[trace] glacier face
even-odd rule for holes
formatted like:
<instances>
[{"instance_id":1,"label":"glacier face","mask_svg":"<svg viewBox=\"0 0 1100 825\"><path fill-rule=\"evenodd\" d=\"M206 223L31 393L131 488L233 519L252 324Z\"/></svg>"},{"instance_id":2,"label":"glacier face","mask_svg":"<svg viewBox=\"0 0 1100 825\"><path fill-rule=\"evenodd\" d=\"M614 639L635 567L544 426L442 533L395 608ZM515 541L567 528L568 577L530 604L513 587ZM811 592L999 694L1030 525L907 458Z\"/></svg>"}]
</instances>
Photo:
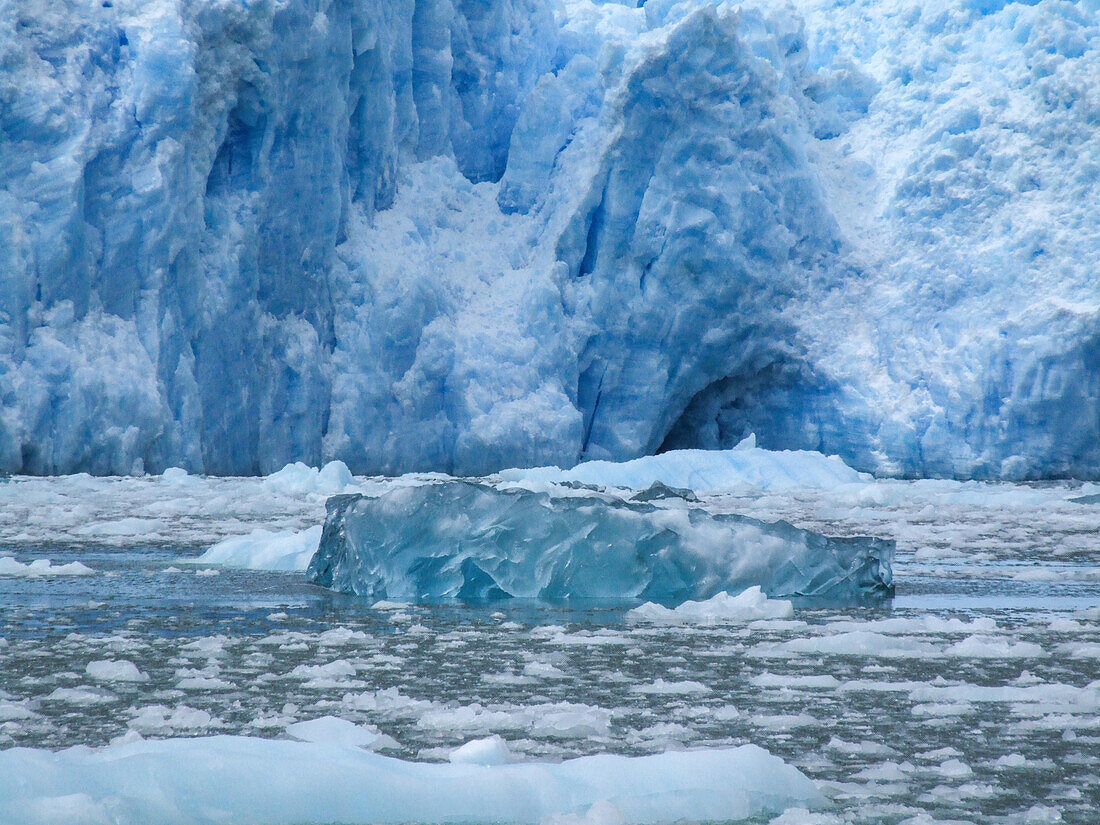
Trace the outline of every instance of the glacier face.
<instances>
[{"instance_id":1,"label":"glacier face","mask_svg":"<svg viewBox=\"0 0 1100 825\"><path fill-rule=\"evenodd\" d=\"M1100 289L1094 277L1100 242L1100 11L1096 2L798 0L794 5L651 0L640 6L585 0L289 0L0 2L8 26L0 33L0 471L130 473L176 465L212 473L267 473L291 461L344 460L356 473L434 470L473 475L509 467L627 459L673 447L727 447L754 431L764 447L838 453L856 468L882 473L971 477L1100 476Z\"/></svg>"},{"instance_id":2,"label":"glacier face","mask_svg":"<svg viewBox=\"0 0 1100 825\"><path fill-rule=\"evenodd\" d=\"M690 506L677 492L659 485L627 498L590 488L555 485L497 485L470 480L448 480L395 487L377 495L349 494L329 498L323 533L306 575L314 583L374 600L479 602L515 598L556 602L588 600L619 602L641 600L675 605L757 587L770 597L801 597L843 603L873 602L892 595L893 541L858 537L831 538L781 522L767 523L741 515L712 513L701 506Z\"/></svg>"}]
</instances>

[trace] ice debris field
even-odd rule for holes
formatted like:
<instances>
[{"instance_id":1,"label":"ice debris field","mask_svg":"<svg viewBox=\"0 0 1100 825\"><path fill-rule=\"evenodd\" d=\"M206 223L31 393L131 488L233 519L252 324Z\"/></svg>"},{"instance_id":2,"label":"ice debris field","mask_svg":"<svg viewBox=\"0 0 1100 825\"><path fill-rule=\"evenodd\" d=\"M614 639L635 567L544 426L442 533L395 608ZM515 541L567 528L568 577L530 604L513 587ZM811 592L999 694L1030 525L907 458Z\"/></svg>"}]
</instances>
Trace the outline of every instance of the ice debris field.
<instances>
[{"instance_id":1,"label":"ice debris field","mask_svg":"<svg viewBox=\"0 0 1100 825\"><path fill-rule=\"evenodd\" d=\"M0 472L154 473L173 466L214 474L270 473L297 459L316 466L337 458L357 473L435 471L475 476L504 468L637 458L664 448L728 448L753 431L766 448L819 450L876 474L999 479L1100 477L1100 281L1100 12L1096 0L747 0L741 4L700 0L278 0L116 0L104 2L6 0L0 53Z\"/></svg>"},{"instance_id":2,"label":"ice debris field","mask_svg":"<svg viewBox=\"0 0 1100 825\"><path fill-rule=\"evenodd\" d=\"M875 480L815 453L770 453L747 444L722 454L669 453L637 464L581 466L588 487L547 468L461 481L437 474L382 478L353 477L343 465L292 465L261 479L198 477L179 470L141 478L15 477L0 486L0 823L523 823L578 825L748 820L773 825L1092 824L1100 807L1100 485L1077 482L1024 486L1009 483ZM306 583L306 569L321 544L327 501L414 500L450 489L511 489L517 484L559 502L592 499L702 509L713 519L731 513L821 536L861 536L894 543L895 596L863 607L769 596L759 585L663 605L636 597L610 605L517 599L464 602L404 592L395 599L348 595ZM786 466L781 485L761 483L766 467Z\"/></svg>"}]
</instances>

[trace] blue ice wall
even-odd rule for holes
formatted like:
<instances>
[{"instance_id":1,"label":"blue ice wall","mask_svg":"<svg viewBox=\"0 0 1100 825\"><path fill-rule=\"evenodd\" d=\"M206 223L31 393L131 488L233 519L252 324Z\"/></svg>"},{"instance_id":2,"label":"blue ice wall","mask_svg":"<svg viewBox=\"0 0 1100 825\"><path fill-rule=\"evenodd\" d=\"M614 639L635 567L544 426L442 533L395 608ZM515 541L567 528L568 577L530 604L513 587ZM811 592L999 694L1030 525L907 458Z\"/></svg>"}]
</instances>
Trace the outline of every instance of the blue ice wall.
<instances>
[{"instance_id":1,"label":"blue ice wall","mask_svg":"<svg viewBox=\"0 0 1100 825\"><path fill-rule=\"evenodd\" d=\"M177 464L221 474L269 471L294 458L320 462L327 414L335 296L329 274L353 204L366 215L393 203L399 160L448 152L474 178L499 178L519 100L547 64L555 34L552 15L529 1L397 2L203 2L5 3L2 48L0 131L0 466L31 472L128 472Z\"/></svg>"},{"instance_id":2,"label":"blue ice wall","mask_svg":"<svg viewBox=\"0 0 1100 825\"><path fill-rule=\"evenodd\" d=\"M129 473L175 465L213 473L265 473L293 460L342 459L360 473L433 469L476 474L508 466L630 458L666 447L729 446L753 430L763 446L835 451L860 468L883 473L972 477L1100 476L1100 285L1100 11L1095 4L799 0L791 5L523 0L144 0L36 2L0 0L0 120L0 471Z\"/></svg>"}]
</instances>

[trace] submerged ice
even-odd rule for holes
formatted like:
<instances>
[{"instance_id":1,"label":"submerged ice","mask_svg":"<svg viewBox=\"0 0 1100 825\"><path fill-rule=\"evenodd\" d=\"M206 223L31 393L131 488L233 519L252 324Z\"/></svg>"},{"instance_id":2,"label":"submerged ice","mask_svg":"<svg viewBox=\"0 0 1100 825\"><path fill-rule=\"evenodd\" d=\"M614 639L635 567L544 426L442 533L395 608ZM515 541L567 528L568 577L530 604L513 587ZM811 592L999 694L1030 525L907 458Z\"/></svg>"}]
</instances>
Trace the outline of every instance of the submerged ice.
<instances>
[{"instance_id":1,"label":"submerged ice","mask_svg":"<svg viewBox=\"0 0 1100 825\"><path fill-rule=\"evenodd\" d=\"M474 475L510 467L630 459L670 447L726 447L754 430L764 447L836 452L858 469L886 473L1005 478L1100 475L1100 289L1093 270L1100 239L1100 29L1095 1L803 0L787 5L758 2L551 0L116 1L109 3L5 2L0 57L0 471L134 473L174 466L217 474L270 472L291 461L343 460L355 473L433 470Z\"/></svg>"},{"instance_id":2,"label":"submerged ice","mask_svg":"<svg viewBox=\"0 0 1100 825\"><path fill-rule=\"evenodd\" d=\"M375 600L413 601L525 599L621 601L639 600L678 605L688 599L709 599L724 591L738 593L754 586L769 597L803 597L841 602L872 600L892 593L892 541L868 538L831 538L780 522L770 523L732 514L715 514L658 485L627 499L588 488L542 486L536 489L466 480L449 480L410 486L395 486L377 495L343 495L330 498L325 528L307 573L312 582Z\"/></svg>"}]
</instances>

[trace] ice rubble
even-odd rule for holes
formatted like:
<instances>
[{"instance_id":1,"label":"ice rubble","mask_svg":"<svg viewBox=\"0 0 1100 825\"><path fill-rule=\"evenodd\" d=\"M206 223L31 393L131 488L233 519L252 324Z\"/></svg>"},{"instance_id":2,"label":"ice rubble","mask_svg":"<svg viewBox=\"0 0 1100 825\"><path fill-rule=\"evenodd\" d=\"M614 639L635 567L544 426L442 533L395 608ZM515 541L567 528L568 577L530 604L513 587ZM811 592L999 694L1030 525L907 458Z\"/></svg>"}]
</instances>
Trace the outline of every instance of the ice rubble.
<instances>
[{"instance_id":1,"label":"ice rubble","mask_svg":"<svg viewBox=\"0 0 1100 825\"><path fill-rule=\"evenodd\" d=\"M395 0L389 3L135 0L98 4L34 1L7 4L10 20L0 37L0 471L131 473L174 465L217 474L270 472L290 461L344 460L356 472L435 470L464 474L592 459L631 459L667 447L727 447L754 430L764 446L838 453L863 471L972 477L1100 476L1100 289L1092 269L1100 243L1100 24L1095 1L797 0L792 4L651 0L640 6L595 0Z\"/></svg>"},{"instance_id":2,"label":"ice rubble","mask_svg":"<svg viewBox=\"0 0 1100 825\"><path fill-rule=\"evenodd\" d=\"M715 514L672 493L652 504L645 493L627 499L584 488L541 485L538 489L457 479L387 489L376 495L351 494L331 498L321 542L306 574L312 582L376 600L489 600L513 597L553 601L582 599L619 601L637 599L676 604L689 599L707 599L724 590L740 591L756 585L770 596L800 596L845 601L880 598L892 593L892 541L867 538L830 538L780 522L770 524L739 515Z\"/></svg>"},{"instance_id":3,"label":"ice rubble","mask_svg":"<svg viewBox=\"0 0 1100 825\"><path fill-rule=\"evenodd\" d=\"M480 823L505 822L535 825L551 817L584 814L597 803L611 806L625 823L647 824L686 821L726 821L781 810L794 805L817 806L824 800L804 774L758 747L673 752L637 757L598 754L558 763L492 764L464 761L448 764L412 763L341 745L221 736L132 742L96 750L80 747L54 752L21 748L0 751L0 821L36 825L123 825L153 822L187 825L231 821L270 825L317 823Z\"/></svg>"}]
</instances>

